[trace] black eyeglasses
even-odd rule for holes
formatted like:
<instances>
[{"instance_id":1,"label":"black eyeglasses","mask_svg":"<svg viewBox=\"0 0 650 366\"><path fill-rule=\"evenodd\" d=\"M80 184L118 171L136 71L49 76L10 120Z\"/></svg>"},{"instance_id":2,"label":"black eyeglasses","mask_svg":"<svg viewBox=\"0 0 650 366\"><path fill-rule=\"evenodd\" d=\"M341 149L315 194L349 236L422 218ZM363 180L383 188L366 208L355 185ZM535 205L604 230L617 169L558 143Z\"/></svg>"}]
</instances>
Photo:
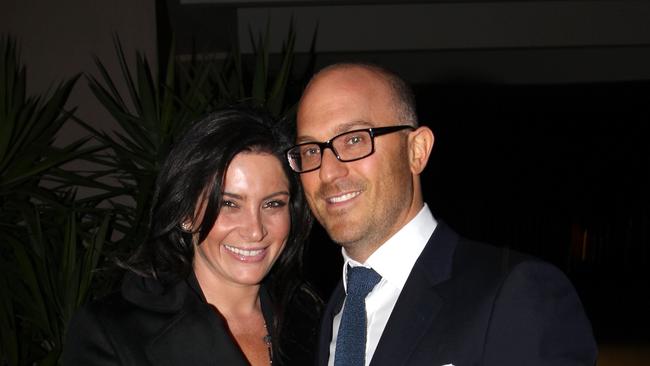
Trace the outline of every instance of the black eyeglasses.
<instances>
[{"instance_id":1,"label":"black eyeglasses","mask_svg":"<svg viewBox=\"0 0 650 366\"><path fill-rule=\"evenodd\" d=\"M383 135L407 129L415 130L414 126L404 125L360 129L346 132L338 135L325 142L307 142L295 145L286 151L287 158L292 170L298 173L306 173L320 168L322 160L323 151L327 148L331 149L338 160L342 162L350 162L362 159L369 156L374 153L374 138Z\"/></svg>"}]
</instances>

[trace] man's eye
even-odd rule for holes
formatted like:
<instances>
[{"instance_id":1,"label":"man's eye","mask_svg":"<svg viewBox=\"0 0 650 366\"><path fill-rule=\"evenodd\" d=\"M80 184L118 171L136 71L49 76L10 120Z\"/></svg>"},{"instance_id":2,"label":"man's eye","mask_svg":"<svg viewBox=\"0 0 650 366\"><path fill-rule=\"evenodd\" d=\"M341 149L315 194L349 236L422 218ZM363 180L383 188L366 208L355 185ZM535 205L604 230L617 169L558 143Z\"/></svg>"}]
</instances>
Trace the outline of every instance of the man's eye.
<instances>
[{"instance_id":1,"label":"man's eye","mask_svg":"<svg viewBox=\"0 0 650 366\"><path fill-rule=\"evenodd\" d=\"M364 139L363 136L359 135L351 135L353 136L349 136L346 140L346 144L350 145L354 145L358 144L363 143Z\"/></svg>"},{"instance_id":2,"label":"man's eye","mask_svg":"<svg viewBox=\"0 0 650 366\"><path fill-rule=\"evenodd\" d=\"M304 156L309 157L314 156L319 154L319 148L314 146L315 147L307 147L303 149L302 154Z\"/></svg>"}]
</instances>

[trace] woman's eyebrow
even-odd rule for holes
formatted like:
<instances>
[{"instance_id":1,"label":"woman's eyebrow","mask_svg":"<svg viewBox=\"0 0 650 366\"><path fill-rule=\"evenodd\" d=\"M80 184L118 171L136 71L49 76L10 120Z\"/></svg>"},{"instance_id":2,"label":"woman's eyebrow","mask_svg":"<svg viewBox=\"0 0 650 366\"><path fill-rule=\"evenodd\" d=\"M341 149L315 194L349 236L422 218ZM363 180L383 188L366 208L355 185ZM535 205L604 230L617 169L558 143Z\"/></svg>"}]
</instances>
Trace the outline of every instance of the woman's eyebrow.
<instances>
[{"instance_id":1,"label":"woman's eyebrow","mask_svg":"<svg viewBox=\"0 0 650 366\"><path fill-rule=\"evenodd\" d=\"M290 196L290 192L282 190L284 191L280 191L274 192L264 197L263 199L268 199L279 195ZM238 194L230 192L223 192L222 196L226 196L241 200L245 198L245 196Z\"/></svg>"}]
</instances>

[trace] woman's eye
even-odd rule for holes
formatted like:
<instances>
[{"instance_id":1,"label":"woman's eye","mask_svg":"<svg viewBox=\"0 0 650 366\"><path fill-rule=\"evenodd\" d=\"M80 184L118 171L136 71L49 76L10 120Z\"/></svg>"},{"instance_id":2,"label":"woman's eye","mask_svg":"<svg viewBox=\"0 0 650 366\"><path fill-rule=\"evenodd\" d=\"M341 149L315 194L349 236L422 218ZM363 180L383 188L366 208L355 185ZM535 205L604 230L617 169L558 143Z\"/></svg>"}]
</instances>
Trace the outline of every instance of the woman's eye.
<instances>
[{"instance_id":1,"label":"woman's eye","mask_svg":"<svg viewBox=\"0 0 650 366\"><path fill-rule=\"evenodd\" d=\"M229 200L223 200L221 204L222 207L236 208L237 206L238 205L234 202Z\"/></svg>"},{"instance_id":2,"label":"woman's eye","mask_svg":"<svg viewBox=\"0 0 650 366\"><path fill-rule=\"evenodd\" d=\"M280 208L286 206L286 202L282 200L274 200L268 202L263 206L266 208Z\"/></svg>"}]
</instances>

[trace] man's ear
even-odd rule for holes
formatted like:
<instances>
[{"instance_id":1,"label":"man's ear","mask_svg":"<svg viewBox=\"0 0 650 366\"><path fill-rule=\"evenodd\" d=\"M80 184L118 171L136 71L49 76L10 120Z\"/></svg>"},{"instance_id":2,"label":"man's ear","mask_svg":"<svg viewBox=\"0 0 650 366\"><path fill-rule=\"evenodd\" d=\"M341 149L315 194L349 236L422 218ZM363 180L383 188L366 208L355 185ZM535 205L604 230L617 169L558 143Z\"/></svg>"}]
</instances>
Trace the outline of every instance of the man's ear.
<instances>
[{"instance_id":1,"label":"man's ear","mask_svg":"<svg viewBox=\"0 0 650 366\"><path fill-rule=\"evenodd\" d=\"M410 168L413 174L418 175L423 171L427 164L434 142L434 136L432 130L425 126L421 126L409 134L408 142L409 162Z\"/></svg>"}]
</instances>

